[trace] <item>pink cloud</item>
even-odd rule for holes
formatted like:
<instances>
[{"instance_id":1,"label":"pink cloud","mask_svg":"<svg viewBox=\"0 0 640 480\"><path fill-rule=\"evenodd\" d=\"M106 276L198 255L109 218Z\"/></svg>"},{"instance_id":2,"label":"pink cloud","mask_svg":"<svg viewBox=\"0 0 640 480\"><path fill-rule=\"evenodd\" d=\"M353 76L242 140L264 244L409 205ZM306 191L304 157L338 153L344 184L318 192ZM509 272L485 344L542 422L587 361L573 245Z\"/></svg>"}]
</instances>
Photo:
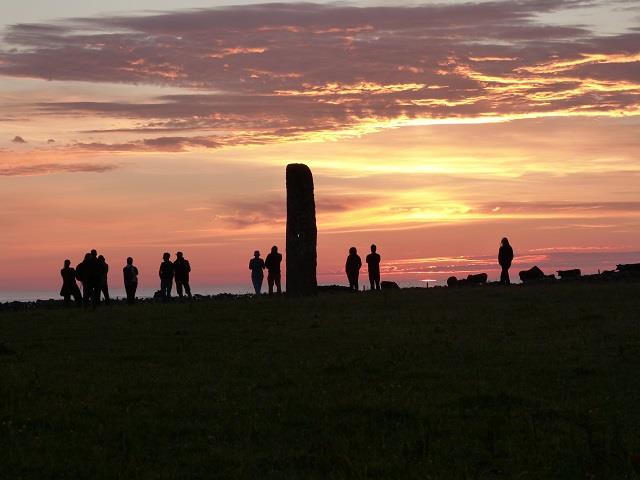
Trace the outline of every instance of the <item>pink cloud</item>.
<instances>
[{"instance_id":1,"label":"pink cloud","mask_svg":"<svg viewBox=\"0 0 640 480\"><path fill-rule=\"evenodd\" d=\"M120 101L71 101L32 104L35 114L133 119L135 127L95 129L84 134L105 135L104 139L81 142L89 149L111 151L153 150L176 151L192 148L216 148L226 145L266 143L323 132L358 130L362 125L398 120L504 117L560 115L616 115L640 113L639 57L640 31L602 38L583 26L542 24L538 14L585 5L582 1L560 2L538 0L518 2L507 1L406 7L360 7L304 3L240 6L142 15L72 19L48 25L13 25L5 33L6 48L0 52L0 73L7 76L78 81L165 85L185 89L185 93L124 103ZM107 135L116 131L137 136L129 142L112 144ZM169 132L192 132L188 135L158 137ZM156 136L139 140L150 133Z\"/></svg>"}]
</instances>

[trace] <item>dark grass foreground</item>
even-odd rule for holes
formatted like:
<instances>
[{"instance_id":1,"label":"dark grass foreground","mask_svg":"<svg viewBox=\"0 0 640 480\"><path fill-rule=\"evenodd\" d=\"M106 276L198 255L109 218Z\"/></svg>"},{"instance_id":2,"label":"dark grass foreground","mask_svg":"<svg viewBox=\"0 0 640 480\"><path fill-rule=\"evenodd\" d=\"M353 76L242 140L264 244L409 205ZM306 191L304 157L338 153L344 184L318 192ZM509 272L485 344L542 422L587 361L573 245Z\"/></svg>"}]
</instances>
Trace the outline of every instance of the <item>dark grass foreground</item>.
<instances>
[{"instance_id":1,"label":"dark grass foreground","mask_svg":"<svg viewBox=\"0 0 640 480\"><path fill-rule=\"evenodd\" d=\"M93 312L42 310L0 315L0 479L45 479L348 478L406 479L501 478L538 479L639 478L640 448L640 284L577 285L390 292L378 295L326 294L317 298L222 301L196 304L117 306Z\"/></svg>"}]
</instances>

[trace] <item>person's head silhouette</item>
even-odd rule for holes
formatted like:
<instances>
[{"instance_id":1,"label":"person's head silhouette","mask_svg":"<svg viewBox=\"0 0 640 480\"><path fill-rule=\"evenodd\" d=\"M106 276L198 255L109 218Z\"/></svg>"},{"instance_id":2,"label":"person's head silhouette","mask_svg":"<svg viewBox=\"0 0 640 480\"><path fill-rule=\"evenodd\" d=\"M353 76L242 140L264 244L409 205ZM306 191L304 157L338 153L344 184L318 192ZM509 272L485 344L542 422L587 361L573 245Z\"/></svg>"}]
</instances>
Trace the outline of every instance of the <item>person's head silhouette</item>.
<instances>
[{"instance_id":1,"label":"person's head silhouette","mask_svg":"<svg viewBox=\"0 0 640 480\"><path fill-rule=\"evenodd\" d=\"M105 263L105 257L103 255L99 255L101 256L98 256L98 261L101 263Z\"/></svg>"},{"instance_id":2,"label":"person's head silhouette","mask_svg":"<svg viewBox=\"0 0 640 480\"><path fill-rule=\"evenodd\" d=\"M179 251L176 253L176 257L179 259L182 259L183 257L183 252Z\"/></svg>"},{"instance_id":3,"label":"person's head silhouette","mask_svg":"<svg viewBox=\"0 0 640 480\"><path fill-rule=\"evenodd\" d=\"M164 261L168 261L170 258L170 253L166 252L163 255L163 259Z\"/></svg>"},{"instance_id":4,"label":"person's head silhouette","mask_svg":"<svg viewBox=\"0 0 640 480\"><path fill-rule=\"evenodd\" d=\"M501 244L503 246L508 246L509 244L508 238L504 237L503 239L502 237Z\"/></svg>"},{"instance_id":5,"label":"person's head silhouette","mask_svg":"<svg viewBox=\"0 0 640 480\"><path fill-rule=\"evenodd\" d=\"M260 253L257 249L255 252L254 250L254 256L255 258L259 258L260 257Z\"/></svg>"},{"instance_id":6,"label":"person's head silhouette","mask_svg":"<svg viewBox=\"0 0 640 480\"><path fill-rule=\"evenodd\" d=\"M70 267L71 263L71 261L67 259L64 262L64 267L66 268Z\"/></svg>"},{"instance_id":7,"label":"person's head silhouette","mask_svg":"<svg viewBox=\"0 0 640 480\"><path fill-rule=\"evenodd\" d=\"M91 253L86 253L84 259L86 261L90 260L92 257Z\"/></svg>"},{"instance_id":8,"label":"person's head silhouette","mask_svg":"<svg viewBox=\"0 0 640 480\"><path fill-rule=\"evenodd\" d=\"M351 247L349 250L349 254L353 255L357 254L357 250L356 247Z\"/></svg>"},{"instance_id":9,"label":"person's head silhouette","mask_svg":"<svg viewBox=\"0 0 640 480\"><path fill-rule=\"evenodd\" d=\"M371 247L371 252L374 253L376 252L377 248L378 247L374 244L372 244Z\"/></svg>"},{"instance_id":10,"label":"person's head silhouette","mask_svg":"<svg viewBox=\"0 0 640 480\"><path fill-rule=\"evenodd\" d=\"M133 263L133 258L131 257L129 257L126 259L127 265L132 265Z\"/></svg>"},{"instance_id":11,"label":"person's head silhouette","mask_svg":"<svg viewBox=\"0 0 640 480\"><path fill-rule=\"evenodd\" d=\"M278 248L277 246L273 246L271 249L271 253L275 253L274 254L278 252Z\"/></svg>"}]
</instances>

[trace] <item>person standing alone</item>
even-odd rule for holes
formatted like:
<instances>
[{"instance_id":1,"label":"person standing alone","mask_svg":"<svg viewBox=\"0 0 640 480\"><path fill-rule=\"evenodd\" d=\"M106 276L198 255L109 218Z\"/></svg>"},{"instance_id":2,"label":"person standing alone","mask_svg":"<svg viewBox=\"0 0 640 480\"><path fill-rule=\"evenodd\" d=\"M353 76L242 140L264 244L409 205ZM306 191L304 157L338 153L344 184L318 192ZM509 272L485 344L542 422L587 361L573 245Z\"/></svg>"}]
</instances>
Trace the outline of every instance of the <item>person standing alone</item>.
<instances>
[{"instance_id":1,"label":"person standing alone","mask_svg":"<svg viewBox=\"0 0 640 480\"><path fill-rule=\"evenodd\" d=\"M277 246L273 246L270 253L266 258L265 265L268 272L268 277L267 275L269 295L273 295L273 288L275 283L278 295L281 293L281 268L282 254L278 253L278 249Z\"/></svg>"},{"instance_id":2,"label":"person standing alone","mask_svg":"<svg viewBox=\"0 0 640 480\"><path fill-rule=\"evenodd\" d=\"M135 302L135 298L136 292L138 285L138 269L133 264L133 258L128 256L127 261L127 265L123 269L124 284L127 297L127 303L132 306Z\"/></svg>"},{"instance_id":3,"label":"person standing alone","mask_svg":"<svg viewBox=\"0 0 640 480\"><path fill-rule=\"evenodd\" d=\"M182 252L176 252L177 257L174 263L174 271L177 294L181 300L183 297L183 288L189 299L193 298L192 297L189 281L189 274L191 269L189 261L185 259Z\"/></svg>"},{"instance_id":4,"label":"person standing alone","mask_svg":"<svg viewBox=\"0 0 640 480\"><path fill-rule=\"evenodd\" d=\"M502 270L501 269L500 283L506 285L510 284L509 272L514 256L513 250L509 243L508 239L506 237L502 239L500 248L499 249L498 260Z\"/></svg>"},{"instance_id":5,"label":"person standing alone","mask_svg":"<svg viewBox=\"0 0 640 480\"><path fill-rule=\"evenodd\" d=\"M366 262L368 266L368 272L371 290L380 290L380 265L381 259L380 255L376 253L377 249L376 245L374 243L371 247L371 252L366 258Z\"/></svg>"}]
</instances>

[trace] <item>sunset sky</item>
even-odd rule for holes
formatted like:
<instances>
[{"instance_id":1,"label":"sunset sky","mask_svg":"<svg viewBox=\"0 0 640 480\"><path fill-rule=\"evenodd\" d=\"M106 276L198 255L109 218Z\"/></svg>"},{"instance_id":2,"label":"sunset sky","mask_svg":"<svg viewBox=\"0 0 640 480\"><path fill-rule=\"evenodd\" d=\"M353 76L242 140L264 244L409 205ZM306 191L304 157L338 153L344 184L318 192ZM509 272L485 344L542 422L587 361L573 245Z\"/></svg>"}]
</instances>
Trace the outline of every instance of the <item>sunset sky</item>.
<instances>
[{"instance_id":1,"label":"sunset sky","mask_svg":"<svg viewBox=\"0 0 640 480\"><path fill-rule=\"evenodd\" d=\"M308 163L315 176L319 229L319 283L346 283L342 270L349 246L355 245L363 256L374 242L383 258L382 278L411 284L484 271L497 279L496 255L501 237L509 236L517 256L513 272L537 265L550 274L560 268L582 268L587 274L640 260L640 0L566 0L290 3L156 0L135 1L24 0L0 6L0 244L3 256L0 285L2 291L59 289L59 270L65 257L76 263L93 247L105 255L112 269L111 283L119 287L124 259L131 254L140 268L142 287L155 288L162 252L182 250L193 265L194 290L205 294L208 287L249 284L248 262L253 250L285 245L285 165L294 162Z\"/></svg>"}]
</instances>

